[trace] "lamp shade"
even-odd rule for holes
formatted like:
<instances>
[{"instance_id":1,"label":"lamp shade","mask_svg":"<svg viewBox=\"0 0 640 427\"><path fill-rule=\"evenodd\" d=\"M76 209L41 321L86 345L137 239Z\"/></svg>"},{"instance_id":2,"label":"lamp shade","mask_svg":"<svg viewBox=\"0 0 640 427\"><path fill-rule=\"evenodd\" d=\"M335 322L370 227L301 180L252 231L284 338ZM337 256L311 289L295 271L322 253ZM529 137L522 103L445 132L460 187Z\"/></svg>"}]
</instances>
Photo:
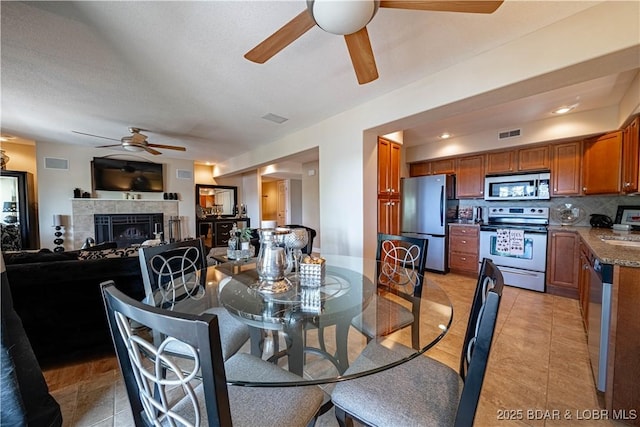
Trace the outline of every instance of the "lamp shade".
<instances>
[{"instance_id":1,"label":"lamp shade","mask_svg":"<svg viewBox=\"0 0 640 427\"><path fill-rule=\"evenodd\" d=\"M55 227L64 225L62 223L62 215L56 214L54 214L53 217L53 226Z\"/></svg>"},{"instance_id":2,"label":"lamp shade","mask_svg":"<svg viewBox=\"0 0 640 427\"><path fill-rule=\"evenodd\" d=\"M325 0L308 0L307 5L317 25L325 31L333 34L342 35L353 34L366 26L377 12L378 3L372 0L364 1L347 1Z\"/></svg>"}]
</instances>

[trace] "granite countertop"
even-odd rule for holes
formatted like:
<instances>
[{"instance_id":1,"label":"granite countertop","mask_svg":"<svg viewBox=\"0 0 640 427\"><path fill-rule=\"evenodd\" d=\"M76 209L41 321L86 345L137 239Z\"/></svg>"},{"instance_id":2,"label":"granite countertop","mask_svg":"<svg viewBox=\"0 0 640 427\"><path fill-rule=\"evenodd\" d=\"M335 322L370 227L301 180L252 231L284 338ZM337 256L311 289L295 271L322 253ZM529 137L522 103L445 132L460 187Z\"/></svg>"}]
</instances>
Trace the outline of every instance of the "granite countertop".
<instances>
[{"instance_id":1,"label":"granite countertop","mask_svg":"<svg viewBox=\"0 0 640 427\"><path fill-rule=\"evenodd\" d=\"M608 244L602 239L612 240L635 241L640 242L640 231L617 231L609 229L585 227L563 226L550 226L549 231L560 230L573 231L578 233L582 239L596 256L604 263L609 264L614 264L623 266L640 268L640 247L625 246Z\"/></svg>"}]
</instances>

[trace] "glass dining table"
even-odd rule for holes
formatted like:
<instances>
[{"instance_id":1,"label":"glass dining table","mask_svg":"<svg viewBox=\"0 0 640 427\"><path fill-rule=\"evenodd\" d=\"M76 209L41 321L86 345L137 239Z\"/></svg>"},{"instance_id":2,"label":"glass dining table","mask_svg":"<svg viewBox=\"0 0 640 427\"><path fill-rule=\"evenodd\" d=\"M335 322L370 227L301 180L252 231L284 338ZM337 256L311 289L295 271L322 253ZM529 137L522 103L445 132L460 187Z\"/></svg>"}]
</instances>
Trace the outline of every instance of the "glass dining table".
<instances>
[{"instance_id":1,"label":"glass dining table","mask_svg":"<svg viewBox=\"0 0 640 427\"><path fill-rule=\"evenodd\" d=\"M175 305L174 311L197 313L211 307L223 307L237 319L245 323L250 331L250 341L239 350L273 362L298 375L300 379L289 383L272 383L256 378L226 376L229 384L257 387L315 385L332 383L375 373L398 365L419 356L432 347L444 337L452 324L453 310L447 294L432 280L424 280L418 319L414 319L419 329L419 345L412 348L412 339L409 327L385 336L374 338L377 342L393 350L398 344L402 344L404 351L399 351L382 365L359 372L344 373L350 364L365 348L370 340L352 325L352 320L371 304L375 307L376 289L374 278L376 274L376 261L346 256L323 256L326 260L325 278L321 286L302 286L293 273L286 278L293 284L289 291L275 294L261 292L254 259L224 263L209 267L201 274L206 275L204 296L196 301L186 301ZM377 318L383 323L392 319ZM408 354L406 348L412 349Z\"/></svg>"}]
</instances>

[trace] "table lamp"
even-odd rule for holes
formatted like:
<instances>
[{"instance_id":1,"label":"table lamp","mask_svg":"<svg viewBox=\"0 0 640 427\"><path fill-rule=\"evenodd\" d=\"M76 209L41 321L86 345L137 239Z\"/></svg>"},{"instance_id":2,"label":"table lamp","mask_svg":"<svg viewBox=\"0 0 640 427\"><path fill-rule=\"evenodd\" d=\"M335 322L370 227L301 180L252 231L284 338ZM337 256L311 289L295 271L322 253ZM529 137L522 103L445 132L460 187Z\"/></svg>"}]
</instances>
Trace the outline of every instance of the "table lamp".
<instances>
[{"instance_id":1,"label":"table lamp","mask_svg":"<svg viewBox=\"0 0 640 427\"><path fill-rule=\"evenodd\" d=\"M65 240L61 237L63 233L62 215L54 214L53 217L53 225L56 231L54 232L55 238L53 242L56 246L54 249L54 252L63 252L64 250L63 244Z\"/></svg>"}]
</instances>

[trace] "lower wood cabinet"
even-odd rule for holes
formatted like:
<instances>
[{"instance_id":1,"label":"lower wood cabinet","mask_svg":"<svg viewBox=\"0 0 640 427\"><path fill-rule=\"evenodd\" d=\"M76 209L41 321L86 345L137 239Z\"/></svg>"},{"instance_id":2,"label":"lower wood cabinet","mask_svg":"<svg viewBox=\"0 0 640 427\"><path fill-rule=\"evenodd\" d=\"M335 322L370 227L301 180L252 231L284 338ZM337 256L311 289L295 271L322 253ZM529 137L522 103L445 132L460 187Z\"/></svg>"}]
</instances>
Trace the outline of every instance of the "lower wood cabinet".
<instances>
[{"instance_id":1,"label":"lower wood cabinet","mask_svg":"<svg viewBox=\"0 0 640 427\"><path fill-rule=\"evenodd\" d=\"M547 289L548 293L576 299L579 297L578 288L579 269L578 267L580 238L578 234L572 231L550 230L548 238L547 265L546 279Z\"/></svg>"},{"instance_id":2,"label":"lower wood cabinet","mask_svg":"<svg viewBox=\"0 0 640 427\"><path fill-rule=\"evenodd\" d=\"M449 265L450 271L464 274L477 275L479 267L479 227L472 225L465 225L453 224L449 226L450 233L449 236Z\"/></svg>"},{"instance_id":3,"label":"lower wood cabinet","mask_svg":"<svg viewBox=\"0 0 640 427\"><path fill-rule=\"evenodd\" d=\"M378 233L392 234L396 235L400 234L400 198L380 198L378 201Z\"/></svg>"},{"instance_id":4,"label":"lower wood cabinet","mask_svg":"<svg viewBox=\"0 0 640 427\"><path fill-rule=\"evenodd\" d=\"M583 323L584 325L585 331L587 331L589 326L589 317L590 279L590 251L585 244L581 241L579 245L580 246L579 269L580 267L578 282L579 299Z\"/></svg>"}]
</instances>

